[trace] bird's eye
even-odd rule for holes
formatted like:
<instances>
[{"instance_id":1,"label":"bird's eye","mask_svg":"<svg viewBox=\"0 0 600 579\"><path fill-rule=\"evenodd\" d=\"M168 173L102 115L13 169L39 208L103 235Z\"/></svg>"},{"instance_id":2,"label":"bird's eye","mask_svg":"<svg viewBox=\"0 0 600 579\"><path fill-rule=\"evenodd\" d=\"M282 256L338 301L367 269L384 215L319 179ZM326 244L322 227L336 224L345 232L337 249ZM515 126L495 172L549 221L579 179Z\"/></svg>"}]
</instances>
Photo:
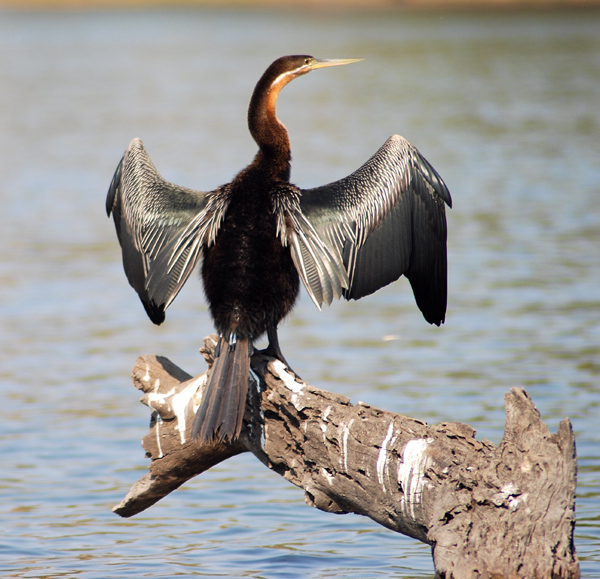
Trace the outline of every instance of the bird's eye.
<instances>
[{"instance_id":1,"label":"bird's eye","mask_svg":"<svg viewBox=\"0 0 600 579\"><path fill-rule=\"evenodd\" d=\"M310 58L305 58L304 63L305 65L309 65L311 60Z\"/></svg>"}]
</instances>

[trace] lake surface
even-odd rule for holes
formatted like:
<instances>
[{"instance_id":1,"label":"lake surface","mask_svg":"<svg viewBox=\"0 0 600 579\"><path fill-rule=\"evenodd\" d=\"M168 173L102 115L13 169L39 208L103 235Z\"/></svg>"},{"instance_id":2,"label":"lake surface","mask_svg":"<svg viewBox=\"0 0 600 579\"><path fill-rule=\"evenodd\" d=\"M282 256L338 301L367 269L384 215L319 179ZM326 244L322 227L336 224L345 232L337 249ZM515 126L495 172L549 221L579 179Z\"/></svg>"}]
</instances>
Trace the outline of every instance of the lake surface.
<instances>
[{"instance_id":1,"label":"lake surface","mask_svg":"<svg viewBox=\"0 0 600 579\"><path fill-rule=\"evenodd\" d=\"M0 571L3 577L96 579L136 577L368 578L373 577L430 578L434 572L428 547L357 516L335 517L304 505L303 493L247 455L225 462L131 520L121 520L110 511L148 467L139 443L150 418L128 376L138 354L164 354L193 375L205 369L197 347L213 331L198 278L191 280L169 310L165 325L153 327L125 278L113 224L105 217L104 198L114 170L131 137L141 137L162 174L175 183L206 190L227 181L251 160L256 148L246 129L246 107L255 82L272 59L287 53L307 53L322 57L364 57L362 64L316 72L291 84L282 94L277 112L290 131L294 157L292 181L306 188L339 178L359 167L392 133L400 133L416 145L447 181L455 202L449 214L449 308L445 326L429 327L418 311L405 279L360 302L337 303L319 314L306 294L280 332L282 348L293 367L313 385L432 423L455 420L472 424L481 436L499 443L504 429L504 394L513 386L525 387L553 432L566 415L574 422L579 460L576 543L584 577L600 577L600 12L381 14L156 10L72 13L0 13L0 362Z\"/></svg>"}]
</instances>

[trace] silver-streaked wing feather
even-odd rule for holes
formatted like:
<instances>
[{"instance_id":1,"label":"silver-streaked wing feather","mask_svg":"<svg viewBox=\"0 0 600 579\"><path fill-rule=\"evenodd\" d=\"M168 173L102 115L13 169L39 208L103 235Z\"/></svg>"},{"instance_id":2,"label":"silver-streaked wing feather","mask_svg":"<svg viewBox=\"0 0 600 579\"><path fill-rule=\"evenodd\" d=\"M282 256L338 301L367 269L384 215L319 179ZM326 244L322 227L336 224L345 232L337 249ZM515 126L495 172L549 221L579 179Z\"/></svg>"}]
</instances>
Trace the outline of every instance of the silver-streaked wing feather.
<instances>
[{"instance_id":1,"label":"silver-streaked wing feather","mask_svg":"<svg viewBox=\"0 0 600 579\"><path fill-rule=\"evenodd\" d=\"M114 174L106 200L107 215L112 213L122 252L124 269L130 284L139 295L149 316L154 323L159 324L164 321L164 311L176 296L201 256L201 241L198 236L190 235L190 224L196 223L203 214L208 202L209 194L192 190L169 183L159 174L149 157L141 140L134 138L125 152ZM180 239L187 234L187 241L182 244ZM177 247L177 257L173 256Z\"/></svg>"},{"instance_id":2,"label":"silver-streaked wing feather","mask_svg":"<svg viewBox=\"0 0 600 579\"><path fill-rule=\"evenodd\" d=\"M445 318L447 295L447 265L446 246L447 232L445 205L451 206L451 196L443 180L417 149L402 137L394 135L359 169L347 177L330 184L301 192L300 205L302 213L312 228L328 245L330 254L340 254L349 281L342 293L346 299L359 299L398 279L403 274L409 279L418 305L427 321L439 325ZM309 281L307 289L316 303L324 292ZM303 260L305 269L313 265Z\"/></svg>"},{"instance_id":3,"label":"silver-streaked wing feather","mask_svg":"<svg viewBox=\"0 0 600 579\"><path fill-rule=\"evenodd\" d=\"M340 253L334 245L326 243L308 220L302 212L300 203L301 191L292 184L284 188L280 188L273 197L274 206L273 210L278 217L277 234L280 238L283 245L289 246L292 258L299 276L316 306L320 309L323 302L330 304L334 298L341 298L344 290L349 287L349 282L345 267Z\"/></svg>"}]
</instances>

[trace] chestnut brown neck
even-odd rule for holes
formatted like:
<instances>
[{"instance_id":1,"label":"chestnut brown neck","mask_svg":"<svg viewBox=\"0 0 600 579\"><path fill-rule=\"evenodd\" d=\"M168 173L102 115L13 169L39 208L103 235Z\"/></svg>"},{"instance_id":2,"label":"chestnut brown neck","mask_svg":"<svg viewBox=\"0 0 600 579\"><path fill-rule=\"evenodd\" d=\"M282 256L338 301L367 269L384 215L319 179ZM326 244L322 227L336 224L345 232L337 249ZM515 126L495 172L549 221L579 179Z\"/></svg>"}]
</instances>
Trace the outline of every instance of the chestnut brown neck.
<instances>
[{"instance_id":1,"label":"chestnut brown neck","mask_svg":"<svg viewBox=\"0 0 600 579\"><path fill-rule=\"evenodd\" d=\"M287 73L274 70L270 67L258 82L253 93L248 110L248 122L250 133L260 148L254 163L268 163L269 172L278 178L289 179L291 156L291 148L287 130L276 114L276 104L280 90L296 76L291 73Z\"/></svg>"}]
</instances>

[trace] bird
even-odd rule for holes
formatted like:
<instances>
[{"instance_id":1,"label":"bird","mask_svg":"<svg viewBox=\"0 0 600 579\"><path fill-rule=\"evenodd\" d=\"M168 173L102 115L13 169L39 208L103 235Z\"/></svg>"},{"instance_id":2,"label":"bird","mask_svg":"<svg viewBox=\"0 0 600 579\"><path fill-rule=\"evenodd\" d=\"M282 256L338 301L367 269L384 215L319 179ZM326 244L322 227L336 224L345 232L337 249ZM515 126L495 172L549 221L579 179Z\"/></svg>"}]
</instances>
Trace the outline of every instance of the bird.
<instances>
[{"instance_id":1,"label":"bird","mask_svg":"<svg viewBox=\"0 0 600 579\"><path fill-rule=\"evenodd\" d=\"M209 311L219 336L215 351L215 360L191 428L192 439L203 444L229 443L240 437L248 392L250 361L256 341L266 334L269 344L264 352L288 365L280 349L277 327L297 303L301 282L318 309L338 298L358 300L404 276L410 281L417 305L428 323L439 325L445 321L447 302L447 227L445 207L453 207L450 191L438 173L413 145L399 135L392 135L375 154L351 175L320 187L303 189L290 182L291 152L289 133L275 112L279 93L292 80L317 69L353 63L363 59L319 59L305 54L280 57L265 70L253 91L248 108L248 130L259 148L251 163L227 183L205 193L170 183L157 171L140 139L132 140L117 167L107 193L106 212L113 216L127 279L138 294L152 323L161 324L165 319L165 312L199 263Z\"/></svg>"}]
</instances>

